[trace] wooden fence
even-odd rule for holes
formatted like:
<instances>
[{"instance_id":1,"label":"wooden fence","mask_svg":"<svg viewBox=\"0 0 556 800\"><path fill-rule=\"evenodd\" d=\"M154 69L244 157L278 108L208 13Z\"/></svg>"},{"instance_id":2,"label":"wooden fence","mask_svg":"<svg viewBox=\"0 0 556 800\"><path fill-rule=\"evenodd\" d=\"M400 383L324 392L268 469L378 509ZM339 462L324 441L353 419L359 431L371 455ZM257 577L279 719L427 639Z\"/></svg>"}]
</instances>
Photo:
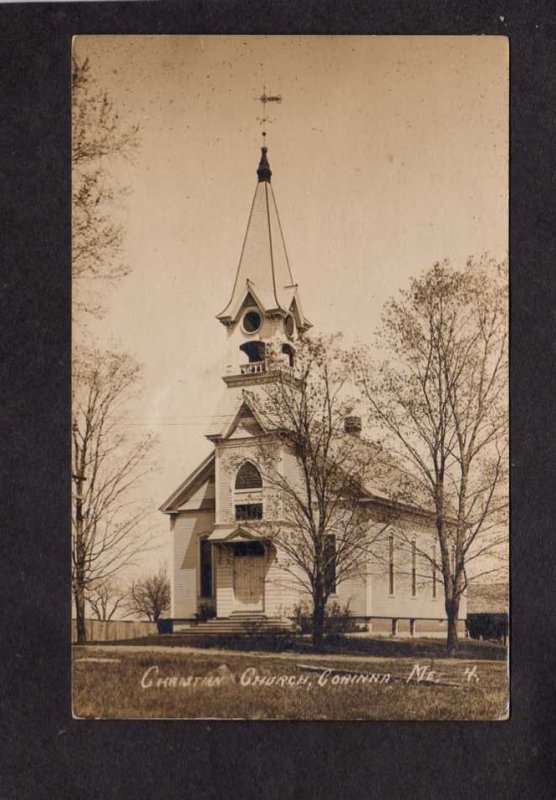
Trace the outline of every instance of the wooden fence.
<instances>
[{"instance_id":1,"label":"wooden fence","mask_svg":"<svg viewBox=\"0 0 556 800\"><path fill-rule=\"evenodd\" d=\"M87 642L98 641L112 641L138 638L157 633L157 625L151 622L145 621L113 620L107 621L102 621L91 619L85 619ZM72 619L72 640L76 641L77 636L76 627L76 621Z\"/></svg>"}]
</instances>

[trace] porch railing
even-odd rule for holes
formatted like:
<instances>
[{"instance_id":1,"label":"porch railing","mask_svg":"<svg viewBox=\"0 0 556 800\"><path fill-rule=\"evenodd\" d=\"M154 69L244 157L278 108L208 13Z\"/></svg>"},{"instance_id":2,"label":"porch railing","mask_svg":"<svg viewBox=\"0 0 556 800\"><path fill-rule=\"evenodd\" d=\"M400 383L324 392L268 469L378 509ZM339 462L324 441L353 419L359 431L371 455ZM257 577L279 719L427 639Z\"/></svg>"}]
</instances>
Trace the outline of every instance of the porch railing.
<instances>
[{"instance_id":1,"label":"porch railing","mask_svg":"<svg viewBox=\"0 0 556 800\"><path fill-rule=\"evenodd\" d=\"M266 372L266 361L259 361L257 362L250 362L246 364L240 364L240 373L243 375L257 374Z\"/></svg>"}]
</instances>

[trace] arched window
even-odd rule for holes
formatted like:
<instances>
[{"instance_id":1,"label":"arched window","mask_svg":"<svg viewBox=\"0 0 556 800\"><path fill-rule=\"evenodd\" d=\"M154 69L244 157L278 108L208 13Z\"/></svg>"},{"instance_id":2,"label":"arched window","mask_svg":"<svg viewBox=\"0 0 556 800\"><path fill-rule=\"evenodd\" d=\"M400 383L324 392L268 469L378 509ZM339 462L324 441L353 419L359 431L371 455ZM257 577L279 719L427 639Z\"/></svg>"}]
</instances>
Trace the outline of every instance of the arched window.
<instances>
[{"instance_id":1,"label":"arched window","mask_svg":"<svg viewBox=\"0 0 556 800\"><path fill-rule=\"evenodd\" d=\"M264 362L265 358L265 343L261 341L249 341L242 344L239 349L246 354L249 360L249 363L255 363Z\"/></svg>"},{"instance_id":2,"label":"arched window","mask_svg":"<svg viewBox=\"0 0 556 800\"><path fill-rule=\"evenodd\" d=\"M240 468L237 473L235 483L235 490L253 490L262 489L262 480L260 472L252 462L246 461Z\"/></svg>"},{"instance_id":3,"label":"arched window","mask_svg":"<svg viewBox=\"0 0 556 800\"><path fill-rule=\"evenodd\" d=\"M282 345L282 354L284 355L289 367L293 368L294 364L294 350L292 346L286 343Z\"/></svg>"},{"instance_id":4,"label":"arched window","mask_svg":"<svg viewBox=\"0 0 556 800\"><path fill-rule=\"evenodd\" d=\"M263 486L261 474L255 465L251 461L246 461L237 472L235 482L235 518L239 521L245 521L262 519L263 514L262 491Z\"/></svg>"}]
</instances>

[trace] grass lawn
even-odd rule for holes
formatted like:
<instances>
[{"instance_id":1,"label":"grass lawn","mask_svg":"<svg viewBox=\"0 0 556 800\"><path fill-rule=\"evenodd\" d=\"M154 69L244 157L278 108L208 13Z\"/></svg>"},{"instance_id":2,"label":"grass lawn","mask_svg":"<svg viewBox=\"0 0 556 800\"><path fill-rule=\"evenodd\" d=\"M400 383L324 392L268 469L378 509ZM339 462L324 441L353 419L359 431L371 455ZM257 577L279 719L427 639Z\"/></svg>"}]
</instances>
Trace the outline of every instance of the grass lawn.
<instances>
[{"instance_id":1,"label":"grass lawn","mask_svg":"<svg viewBox=\"0 0 556 800\"><path fill-rule=\"evenodd\" d=\"M484 659L450 660L437 657L391 657L347 654L273 653L225 651L148 645L136 647L121 644L73 647L73 706L75 716L81 718L220 718L265 719L494 720L506 718L508 691L505 662Z\"/></svg>"},{"instance_id":2,"label":"grass lawn","mask_svg":"<svg viewBox=\"0 0 556 800\"><path fill-rule=\"evenodd\" d=\"M164 635L156 635L122 641L102 643L107 645L114 644L128 646L142 645L157 648L161 646L180 648L189 647L208 649L230 649L236 651L253 651L281 653L290 652L305 654L313 652L310 636L270 635L214 636L202 638L179 633ZM337 636L327 638L324 645L324 652L336 655L363 655L372 657L393 658L400 657L430 659L442 658L445 652L445 638L417 638L363 637ZM507 655L506 647L496 642L461 638L459 645L459 659L482 659L506 661Z\"/></svg>"}]
</instances>

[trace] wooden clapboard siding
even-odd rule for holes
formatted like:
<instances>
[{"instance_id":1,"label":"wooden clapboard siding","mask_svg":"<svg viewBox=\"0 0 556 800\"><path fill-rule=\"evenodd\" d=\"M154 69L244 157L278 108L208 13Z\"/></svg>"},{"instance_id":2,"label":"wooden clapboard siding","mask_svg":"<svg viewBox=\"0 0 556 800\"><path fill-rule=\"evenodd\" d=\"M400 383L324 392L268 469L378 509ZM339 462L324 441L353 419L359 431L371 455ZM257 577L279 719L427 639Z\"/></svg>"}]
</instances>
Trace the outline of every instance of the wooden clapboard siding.
<instances>
[{"instance_id":1,"label":"wooden clapboard siding","mask_svg":"<svg viewBox=\"0 0 556 800\"><path fill-rule=\"evenodd\" d=\"M291 449L284 447L282 450L282 472L283 476L294 490L302 494L304 490L303 483L303 477L301 468L299 462Z\"/></svg>"},{"instance_id":2,"label":"wooden clapboard siding","mask_svg":"<svg viewBox=\"0 0 556 800\"><path fill-rule=\"evenodd\" d=\"M255 445L250 441L237 440L231 445L222 445L218 447L216 461L218 473L217 518L218 523L229 523L235 520L234 498L234 490L235 476L242 462L247 459L254 460L255 452Z\"/></svg>"},{"instance_id":3,"label":"wooden clapboard siding","mask_svg":"<svg viewBox=\"0 0 556 800\"><path fill-rule=\"evenodd\" d=\"M183 511L178 513L173 524L173 546L172 595L172 616L176 618L184 618L193 617L197 610L198 582L198 541L200 536L211 533L214 525L214 511L210 510L206 511Z\"/></svg>"},{"instance_id":4,"label":"wooden clapboard siding","mask_svg":"<svg viewBox=\"0 0 556 800\"><path fill-rule=\"evenodd\" d=\"M302 588L295 580L292 575L285 571L283 567L283 556L273 548L267 557L267 569L265 581L265 613L270 616L291 616L294 606L300 602Z\"/></svg>"},{"instance_id":5,"label":"wooden clapboard siding","mask_svg":"<svg viewBox=\"0 0 556 800\"><path fill-rule=\"evenodd\" d=\"M216 599L217 616L222 617L229 616L234 609L233 572L233 556L228 548L221 546L217 546L215 555L216 587Z\"/></svg>"},{"instance_id":6,"label":"wooden clapboard siding","mask_svg":"<svg viewBox=\"0 0 556 800\"><path fill-rule=\"evenodd\" d=\"M444 603L442 589L438 586L437 597L433 600L430 586L418 587L416 596L411 595L411 579L409 575L402 575L396 574L395 583L395 592L391 597L388 593L388 577L384 575L373 576L371 609L366 612L368 616L419 618L441 618L445 616Z\"/></svg>"},{"instance_id":7,"label":"wooden clapboard siding","mask_svg":"<svg viewBox=\"0 0 556 800\"><path fill-rule=\"evenodd\" d=\"M331 596L330 602L336 601L343 607L349 604L349 609L352 615L357 616L367 616L366 577L353 576L338 584L336 594Z\"/></svg>"}]
</instances>

